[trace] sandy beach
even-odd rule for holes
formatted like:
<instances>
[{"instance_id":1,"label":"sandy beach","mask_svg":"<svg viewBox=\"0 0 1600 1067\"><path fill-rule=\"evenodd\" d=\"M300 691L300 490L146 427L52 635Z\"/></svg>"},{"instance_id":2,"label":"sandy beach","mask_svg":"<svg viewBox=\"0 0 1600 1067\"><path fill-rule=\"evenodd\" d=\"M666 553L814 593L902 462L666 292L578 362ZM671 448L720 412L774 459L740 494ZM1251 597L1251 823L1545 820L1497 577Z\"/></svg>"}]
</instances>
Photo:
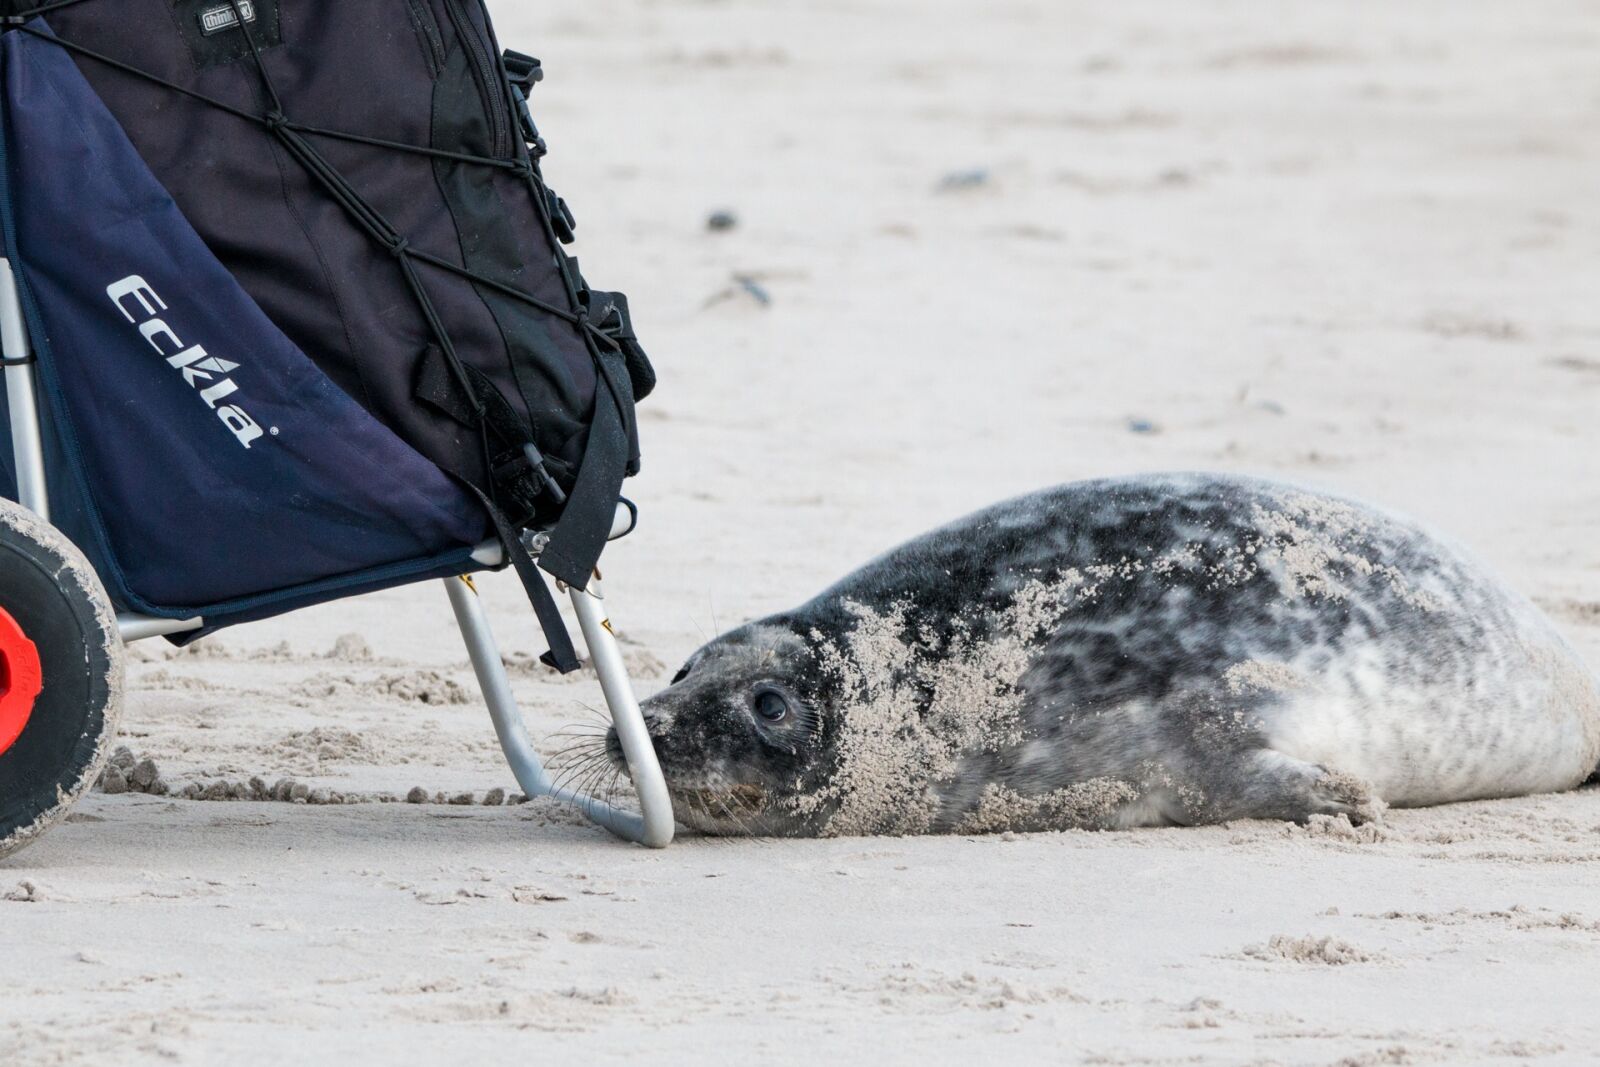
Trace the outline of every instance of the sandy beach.
<instances>
[{"instance_id":1,"label":"sandy beach","mask_svg":"<svg viewBox=\"0 0 1600 1067\"><path fill-rule=\"evenodd\" d=\"M1600 2L1341 4L897 0L799 5L745 0L595 0L569 5L496 2L501 41L545 60L534 108L552 150L545 173L576 210L585 273L628 294L662 384L641 409L645 472L629 486L643 520L604 560L607 598L642 696L715 632L799 602L884 548L1000 498L1079 478L1153 470L1216 469L1282 477L1384 504L1450 533L1542 605L1589 663L1600 668L1600 138ZM663 853L620 844L554 803L484 804L513 791L441 588L430 583L239 628L187 649L134 646L121 745L158 771L170 795L94 793L42 842L0 864L0 1064L471 1064L557 1056L587 1063L1600 1064L1600 790L1391 813L1378 825L1243 823L1200 829L905 839L733 840L684 835ZM533 660L544 647L514 578L481 580L532 729L543 736L595 718L604 703L593 678L549 676ZM220 799L254 779L303 785L290 801Z\"/></svg>"}]
</instances>

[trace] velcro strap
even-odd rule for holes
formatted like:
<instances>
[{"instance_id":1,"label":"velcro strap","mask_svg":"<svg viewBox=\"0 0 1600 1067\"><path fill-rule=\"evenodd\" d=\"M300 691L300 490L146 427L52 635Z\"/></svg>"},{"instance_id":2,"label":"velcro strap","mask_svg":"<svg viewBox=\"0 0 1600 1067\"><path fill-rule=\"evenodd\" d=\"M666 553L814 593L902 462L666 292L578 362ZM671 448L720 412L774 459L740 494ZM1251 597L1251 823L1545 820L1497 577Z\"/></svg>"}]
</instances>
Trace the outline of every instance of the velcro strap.
<instances>
[{"instance_id":1,"label":"velcro strap","mask_svg":"<svg viewBox=\"0 0 1600 1067\"><path fill-rule=\"evenodd\" d=\"M437 344L428 344L420 360L414 385L414 396L465 426L474 429L479 427L478 404L482 407L484 421L502 449L517 447L532 437L526 422L488 377L471 364L463 364L462 369L476 396L464 396L462 385L451 371L442 349Z\"/></svg>"},{"instance_id":2,"label":"velcro strap","mask_svg":"<svg viewBox=\"0 0 1600 1067\"><path fill-rule=\"evenodd\" d=\"M471 398L464 395L463 388L452 373L442 350L438 345L429 343L418 362L414 385L414 397L464 426L477 429L478 421Z\"/></svg>"}]
</instances>

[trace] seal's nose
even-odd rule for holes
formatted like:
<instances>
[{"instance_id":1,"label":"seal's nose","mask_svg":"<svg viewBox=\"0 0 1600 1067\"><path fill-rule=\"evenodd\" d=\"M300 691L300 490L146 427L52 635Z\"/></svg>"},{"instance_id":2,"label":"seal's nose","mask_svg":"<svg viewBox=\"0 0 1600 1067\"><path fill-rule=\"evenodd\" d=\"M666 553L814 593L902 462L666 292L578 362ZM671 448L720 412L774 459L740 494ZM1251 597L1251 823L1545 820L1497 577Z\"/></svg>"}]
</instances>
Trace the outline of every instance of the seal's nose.
<instances>
[{"instance_id":1,"label":"seal's nose","mask_svg":"<svg viewBox=\"0 0 1600 1067\"><path fill-rule=\"evenodd\" d=\"M605 753L614 766L626 766L625 756L617 733L614 727L607 731L605 742Z\"/></svg>"},{"instance_id":2,"label":"seal's nose","mask_svg":"<svg viewBox=\"0 0 1600 1067\"><path fill-rule=\"evenodd\" d=\"M665 714L659 704L652 699L641 704L640 709L645 724L652 737L656 735L659 729L666 725L669 717Z\"/></svg>"}]
</instances>

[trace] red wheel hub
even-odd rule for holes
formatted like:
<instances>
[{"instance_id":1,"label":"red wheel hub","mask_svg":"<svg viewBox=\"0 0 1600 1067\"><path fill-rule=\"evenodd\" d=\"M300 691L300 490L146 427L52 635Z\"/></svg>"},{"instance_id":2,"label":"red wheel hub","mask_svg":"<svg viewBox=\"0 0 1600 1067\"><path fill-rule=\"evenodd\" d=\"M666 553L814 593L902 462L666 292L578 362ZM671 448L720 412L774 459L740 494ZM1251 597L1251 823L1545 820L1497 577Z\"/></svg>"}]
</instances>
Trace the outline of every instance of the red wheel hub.
<instances>
[{"instance_id":1,"label":"red wheel hub","mask_svg":"<svg viewBox=\"0 0 1600 1067\"><path fill-rule=\"evenodd\" d=\"M0 607L0 755L8 751L21 734L30 717L43 685L41 664L37 648L10 614Z\"/></svg>"}]
</instances>

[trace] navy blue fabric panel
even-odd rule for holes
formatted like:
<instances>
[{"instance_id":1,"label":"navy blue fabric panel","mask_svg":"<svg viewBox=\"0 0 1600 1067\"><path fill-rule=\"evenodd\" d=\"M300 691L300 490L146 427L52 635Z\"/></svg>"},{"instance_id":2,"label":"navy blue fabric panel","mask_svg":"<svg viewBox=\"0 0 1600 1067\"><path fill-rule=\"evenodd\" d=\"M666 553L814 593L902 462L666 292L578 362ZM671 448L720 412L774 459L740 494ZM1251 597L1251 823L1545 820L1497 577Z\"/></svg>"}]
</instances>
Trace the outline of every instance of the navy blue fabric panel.
<instances>
[{"instance_id":1,"label":"navy blue fabric panel","mask_svg":"<svg viewBox=\"0 0 1600 1067\"><path fill-rule=\"evenodd\" d=\"M426 580L451 578L485 569L471 558L471 548L462 548L431 559L412 561L289 590L257 602L240 602L224 606L224 610L205 612L206 625L201 629L170 636L166 639L176 645L185 645L227 627L268 618L294 610L334 600L416 583Z\"/></svg>"},{"instance_id":2,"label":"navy blue fabric panel","mask_svg":"<svg viewBox=\"0 0 1600 1067\"><path fill-rule=\"evenodd\" d=\"M3 36L8 243L14 246L35 326L42 382L69 470L51 470L52 480L77 477L103 544L108 586L125 605L166 614L227 603L261 605L283 591L430 559L456 556L487 533L481 508L468 494L349 398L273 325L198 237L64 50L26 34ZM196 145L195 165L204 166L204 147Z\"/></svg>"},{"instance_id":3,"label":"navy blue fabric panel","mask_svg":"<svg viewBox=\"0 0 1600 1067\"><path fill-rule=\"evenodd\" d=\"M105 539L95 524L91 508L85 494L83 479L69 476L70 469L60 435L54 431L59 424L45 413L41 427L48 484L51 523L81 549L98 574L109 575L111 568L106 554ZM0 454L10 466L6 474L7 481L0 491L7 499L16 501L18 497L10 424L8 396L7 403L0 407L0 419L4 424L4 442L0 446ZM111 582L105 585L117 610L138 610ZM12 262L16 263L16 252L7 235L5 253ZM187 618L194 613L179 610L174 615Z\"/></svg>"},{"instance_id":4,"label":"navy blue fabric panel","mask_svg":"<svg viewBox=\"0 0 1600 1067\"><path fill-rule=\"evenodd\" d=\"M103 545L104 537L97 535L89 506L82 489L82 479L67 476L66 454L59 436L54 431L56 422L46 416L40 419L49 493L51 523L79 547L100 574L108 570ZM5 390L5 376L0 376L0 395L6 398L0 406L0 424L3 428L3 440L0 444L0 467L5 467L4 484L0 486L0 495L17 502L19 496L10 420L9 395ZM8 236L4 253L14 264L17 258ZM117 599L116 590L107 587L120 611L131 606ZM57 476L49 477L50 472L58 472Z\"/></svg>"}]
</instances>

